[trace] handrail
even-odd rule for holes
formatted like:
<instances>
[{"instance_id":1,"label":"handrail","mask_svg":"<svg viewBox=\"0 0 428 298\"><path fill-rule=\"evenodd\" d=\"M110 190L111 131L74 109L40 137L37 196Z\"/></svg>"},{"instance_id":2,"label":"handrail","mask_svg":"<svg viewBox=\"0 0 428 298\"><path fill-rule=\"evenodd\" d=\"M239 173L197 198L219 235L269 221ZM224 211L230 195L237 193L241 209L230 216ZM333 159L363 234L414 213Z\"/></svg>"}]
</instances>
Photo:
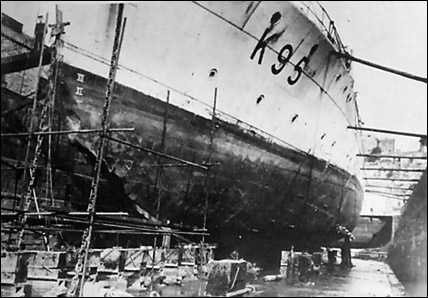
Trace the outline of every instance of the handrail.
<instances>
[{"instance_id":1,"label":"handrail","mask_svg":"<svg viewBox=\"0 0 428 298\"><path fill-rule=\"evenodd\" d=\"M318 25L322 32L325 32L328 39L332 42L334 46L336 46L338 51L341 52L345 47L338 33L337 29L334 24L334 22L330 16L321 4L317 1L299 1L301 5L303 5L307 10L308 15L315 17L316 23ZM315 11L315 7L313 7L314 3L316 4L321 11L321 15ZM328 23L326 24L324 17L326 17Z\"/></svg>"}]
</instances>

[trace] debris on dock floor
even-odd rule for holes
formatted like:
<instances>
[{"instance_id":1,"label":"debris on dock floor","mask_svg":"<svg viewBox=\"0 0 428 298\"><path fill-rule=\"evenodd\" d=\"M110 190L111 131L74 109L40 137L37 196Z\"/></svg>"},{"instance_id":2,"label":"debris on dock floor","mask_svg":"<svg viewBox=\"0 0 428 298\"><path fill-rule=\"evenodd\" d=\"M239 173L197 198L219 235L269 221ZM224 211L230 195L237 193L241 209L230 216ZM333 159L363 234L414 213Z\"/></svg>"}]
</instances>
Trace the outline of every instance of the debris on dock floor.
<instances>
[{"instance_id":1,"label":"debris on dock floor","mask_svg":"<svg viewBox=\"0 0 428 298\"><path fill-rule=\"evenodd\" d=\"M314 275L311 282L296 282L292 284L287 283L285 279L267 283L260 283L259 288L261 292L248 296L255 297L389 297L406 297L403 287L386 263L380 261L356 259L352 259L355 267L343 270L336 265L332 273L328 273L322 268L319 275Z\"/></svg>"}]
</instances>

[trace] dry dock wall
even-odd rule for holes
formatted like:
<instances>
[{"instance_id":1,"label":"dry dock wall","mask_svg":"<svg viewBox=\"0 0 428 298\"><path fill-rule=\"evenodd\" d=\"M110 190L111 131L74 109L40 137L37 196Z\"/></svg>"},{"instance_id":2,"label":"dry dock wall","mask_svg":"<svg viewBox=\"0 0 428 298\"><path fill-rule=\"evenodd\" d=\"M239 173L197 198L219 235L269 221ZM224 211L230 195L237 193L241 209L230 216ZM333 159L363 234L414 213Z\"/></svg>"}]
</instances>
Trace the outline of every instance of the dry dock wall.
<instances>
[{"instance_id":1,"label":"dry dock wall","mask_svg":"<svg viewBox=\"0 0 428 298\"><path fill-rule=\"evenodd\" d=\"M394 241L390 247L388 253L388 261L391 267L397 276L406 288L406 290L410 296L414 296L427 297L427 169L425 171L415 188L406 206L397 229L394 236Z\"/></svg>"}]
</instances>

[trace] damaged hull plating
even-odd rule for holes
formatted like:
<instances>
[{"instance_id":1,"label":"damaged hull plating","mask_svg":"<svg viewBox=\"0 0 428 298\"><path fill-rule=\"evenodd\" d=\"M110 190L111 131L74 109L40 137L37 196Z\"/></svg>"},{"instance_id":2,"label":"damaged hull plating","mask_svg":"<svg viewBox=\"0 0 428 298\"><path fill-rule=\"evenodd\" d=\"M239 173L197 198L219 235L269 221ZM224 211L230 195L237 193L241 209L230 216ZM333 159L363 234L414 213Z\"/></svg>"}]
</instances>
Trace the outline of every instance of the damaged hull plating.
<instances>
[{"instance_id":1,"label":"damaged hull plating","mask_svg":"<svg viewBox=\"0 0 428 298\"><path fill-rule=\"evenodd\" d=\"M288 249L289 245L326 245L337 237L332 232L335 223L353 229L359 217L363 193L358 177L356 154L360 145L358 132L347 130L348 125L358 126L358 114L347 62L329 54L338 47L338 40L329 39L323 31L299 5L303 4L246 1L242 2L161 3L133 3L124 6L128 22L124 37L110 119L110 128L135 127L135 132L111 133L111 137L199 164L212 164L210 171L179 165L171 160L112 141L108 142L101 186L99 204L101 210L146 210L154 216L158 209L161 220L200 228L204 220L205 200L208 192L207 227L210 233L209 242L218 242L220 255L236 249L249 259L257 259L268 251ZM64 37L63 60L60 64L57 88L56 108L62 120L59 130L99 128L117 5L102 4L88 5L82 11L77 5L60 5L65 20L71 22ZM59 136L62 149L54 156L63 160L80 158L84 163L61 168L64 172L76 172L91 175L97 139L90 135ZM75 209L84 209L91 181L75 175L70 177L68 194ZM213 110L215 89L216 105ZM167 103L167 90L171 94Z\"/></svg>"}]
</instances>

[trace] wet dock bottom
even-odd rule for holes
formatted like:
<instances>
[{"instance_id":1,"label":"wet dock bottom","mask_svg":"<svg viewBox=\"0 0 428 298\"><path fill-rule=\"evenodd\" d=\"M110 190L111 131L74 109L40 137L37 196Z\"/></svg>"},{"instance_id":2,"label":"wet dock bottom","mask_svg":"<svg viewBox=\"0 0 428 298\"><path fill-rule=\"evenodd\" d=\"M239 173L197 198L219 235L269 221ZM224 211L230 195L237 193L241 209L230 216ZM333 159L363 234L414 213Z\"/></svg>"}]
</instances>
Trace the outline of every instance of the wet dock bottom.
<instances>
[{"instance_id":1,"label":"wet dock bottom","mask_svg":"<svg viewBox=\"0 0 428 298\"><path fill-rule=\"evenodd\" d=\"M266 281L262 278L246 282L256 291L244 295L244 297L389 297L406 297L404 288L386 262L375 260L366 260L353 258L354 268L342 270L338 264L331 273L327 273L325 266L321 267L321 273L312 277L311 282L300 282L296 279L295 284L290 284L285 278L274 281ZM168 284L155 282L152 287L142 289L139 282L127 287L124 285L133 283L123 280L121 284L117 283L114 288L124 291L118 295L129 294L135 297L148 297L154 293L162 297L202 297L207 296L207 279L184 279L182 284ZM54 280L49 282L31 281L32 293L26 296L38 297L45 296L58 283ZM84 290L84 297L103 296L112 289L108 290L104 289L102 294L100 285L88 283ZM2 285L2 296L12 296L16 288ZM222 292L219 296L227 296L232 297L231 293ZM232 287L227 288L238 290L239 287ZM118 296L116 291L112 294ZM238 281L233 284L238 285Z\"/></svg>"},{"instance_id":2,"label":"wet dock bottom","mask_svg":"<svg viewBox=\"0 0 428 298\"><path fill-rule=\"evenodd\" d=\"M336 265L334 272L328 274L323 272L319 275L312 277L313 284L301 282L295 282L293 285L287 284L285 280L281 280L273 282L260 282L257 287L261 292L251 294L247 297L346 297L406 297L403 287L387 264L380 261L353 259L354 268L342 270Z\"/></svg>"}]
</instances>

